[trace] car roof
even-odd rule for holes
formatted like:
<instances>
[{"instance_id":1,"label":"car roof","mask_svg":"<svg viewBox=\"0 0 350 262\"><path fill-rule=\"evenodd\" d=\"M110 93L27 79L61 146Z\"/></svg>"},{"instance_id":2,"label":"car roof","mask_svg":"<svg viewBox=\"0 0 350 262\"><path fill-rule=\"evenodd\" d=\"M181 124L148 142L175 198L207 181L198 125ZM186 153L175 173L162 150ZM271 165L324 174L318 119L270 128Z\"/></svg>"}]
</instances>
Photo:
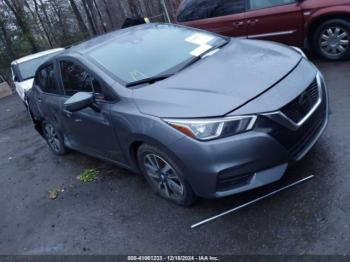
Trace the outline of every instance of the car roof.
<instances>
[{"instance_id":1,"label":"car roof","mask_svg":"<svg viewBox=\"0 0 350 262\"><path fill-rule=\"evenodd\" d=\"M18 59L13 61L11 64L12 65L21 63L44 56L50 54L64 50L64 48L54 48L56 49L51 49L44 51L29 55Z\"/></svg>"}]
</instances>

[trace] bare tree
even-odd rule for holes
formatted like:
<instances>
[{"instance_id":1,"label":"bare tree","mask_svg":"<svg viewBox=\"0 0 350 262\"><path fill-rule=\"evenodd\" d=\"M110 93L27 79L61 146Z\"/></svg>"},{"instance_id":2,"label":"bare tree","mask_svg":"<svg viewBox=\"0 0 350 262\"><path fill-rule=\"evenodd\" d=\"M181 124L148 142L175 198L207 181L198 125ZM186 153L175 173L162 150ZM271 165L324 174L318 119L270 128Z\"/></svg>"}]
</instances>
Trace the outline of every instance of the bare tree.
<instances>
[{"instance_id":1,"label":"bare tree","mask_svg":"<svg viewBox=\"0 0 350 262\"><path fill-rule=\"evenodd\" d=\"M102 17L102 16L101 12L95 0L92 0L92 5L93 3L92 7L95 7L98 15L100 19L101 24L104 31L106 34L107 30L106 25Z\"/></svg>"},{"instance_id":2,"label":"bare tree","mask_svg":"<svg viewBox=\"0 0 350 262\"><path fill-rule=\"evenodd\" d=\"M108 16L111 28L114 29L114 22L110 11L110 7L107 1L108 0L103 0L103 1L107 15Z\"/></svg>"},{"instance_id":3,"label":"bare tree","mask_svg":"<svg viewBox=\"0 0 350 262\"><path fill-rule=\"evenodd\" d=\"M10 37L9 37L5 22L5 21L0 18L0 27L2 35L1 33L0 37L3 39L1 39L5 46L7 50L7 52L11 59L14 59L15 55L15 54L12 48L11 41Z\"/></svg>"},{"instance_id":4,"label":"bare tree","mask_svg":"<svg viewBox=\"0 0 350 262\"><path fill-rule=\"evenodd\" d=\"M49 0L0 0L0 57L0 71L5 72L8 68L10 61L15 58L35 52L48 47L54 47L60 45L69 45L95 35L103 33L117 28L122 25L126 17L140 17L149 16L151 20L160 22L164 21L164 11L161 4L161 0ZM174 18L175 11L178 5L181 0L164 0L166 4L172 19Z\"/></svg>"},{"instance_id":5,"label":"bare tree","mask_svg":"<svg viewBox=\"0 0 350 262\"><path fill-rule=\"evenodd\" d=\"M82 0L82 2L84 9L85 10L88 21L88 22L93 33L95 36L97 33L97 32L94 20L93 19L91 10L87 0Z\"/></svg>"},{"instance_id":6,"label":"bare tree","mask_svg":"<svg viewBox=\"0 0 350 262\"><path fill-rule=\"evenodd\" d=\"M69 0L73 11L77 21L78 21L78 23L79 27L83 34L84 38L88 37L89 35L89 31L87 27L84 22L83 18L74 0Z\"/></svg>"},{"instance_id":7,"label":"bare tree","mask_svg":"<svg viewBox=\"0 0 350 262\"><path fill-rule=\"evenodd\" d=\"M7 0L3 0L9 8L13 13L16 18L16 21L18 25L21 29L24 35L27 39L31 46L33 52L37 52L39 49L34 37L31 32L30 28L26 21L26 14L25 16L23 1Z\"/></svg>"}]
</instances>

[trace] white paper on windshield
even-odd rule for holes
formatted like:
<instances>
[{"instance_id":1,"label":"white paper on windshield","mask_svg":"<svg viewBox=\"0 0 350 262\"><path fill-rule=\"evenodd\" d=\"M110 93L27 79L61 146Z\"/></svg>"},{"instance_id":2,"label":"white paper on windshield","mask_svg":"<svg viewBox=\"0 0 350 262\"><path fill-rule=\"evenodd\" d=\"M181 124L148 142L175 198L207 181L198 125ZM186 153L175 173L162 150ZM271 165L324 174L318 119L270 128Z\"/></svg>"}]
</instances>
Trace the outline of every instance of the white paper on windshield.
<instances>
[{"instance_id":1,"label":"white paper on windshield","mask_svg":"<svg viewBox=\"0 0 350 262\"><path fill-rule=\"evenodd\" d=\"M196 57L200 56L207 51L212 48L212 46L205 44L203 45L201 45L197 48L193 50L190 54L193 56L198 56Z\"/></svg>"},{"instance_id":2,"label":"white paper on windshield","mask_svg":"<svg viewBox=\"0 0 350 262\"><path fill-rule=\"evenodd\" d=\"M205 45L209 42L214 39L214 37L210 35L200 33L196 33L185 39L186 43L187 42L199 45Z\"/></svg>"}]
</instances>

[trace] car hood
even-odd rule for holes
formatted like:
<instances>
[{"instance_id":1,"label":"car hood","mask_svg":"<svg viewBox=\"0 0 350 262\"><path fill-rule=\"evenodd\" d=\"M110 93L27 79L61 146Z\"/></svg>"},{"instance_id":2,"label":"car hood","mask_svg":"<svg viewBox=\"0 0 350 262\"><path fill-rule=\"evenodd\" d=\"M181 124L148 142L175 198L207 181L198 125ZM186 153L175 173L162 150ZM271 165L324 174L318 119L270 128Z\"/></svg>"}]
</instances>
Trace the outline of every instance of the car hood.
<instances>
[{"instance_id":1,"label":"car hood","mask_svg":"<svg viewBox=\"0 0 350 262\"><path fill-rule=\"evenodd\" d=\"M34 78L30 78L32 79L28 79L22 82L19 82L18 85L25 91L27 91L32 88L34 80Z\"/></svg>"},{"instance_id":2,"label":"car hood","mask_svg":"<svg viewBox=\"0 0 350 262\"><path fill-rule=\"evenodd\" d=\"M302 59L301 55L292 49L282 45L264 41L254 40L232 39L229 44L213 55L205 57L198 62L177 74L165 80L133 90L133 97L139 109L142 113L159 117L176 118L183 118L206 117L222 116L240 107L261 94L278 82L292 71Z\"/></svg>"}]
</instances>

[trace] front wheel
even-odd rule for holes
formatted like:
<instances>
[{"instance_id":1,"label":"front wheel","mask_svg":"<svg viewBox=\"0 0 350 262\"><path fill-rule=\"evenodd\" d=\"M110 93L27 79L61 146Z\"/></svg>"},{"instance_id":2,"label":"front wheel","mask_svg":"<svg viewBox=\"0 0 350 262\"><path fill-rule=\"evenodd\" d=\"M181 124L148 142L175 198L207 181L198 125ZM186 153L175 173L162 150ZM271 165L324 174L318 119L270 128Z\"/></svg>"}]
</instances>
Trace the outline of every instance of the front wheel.
<instances>
[{"instance_id":1,"label":"front wheel","mask_svg":"<svg viewBox=\"0 0 350 262\"><path fill-rule=\"evenodd\" d=\"M57 155L63 155L67 153L68 151L64 144L62 135L59 132L55 127L54 125L48 122L44 121L42 125L43 135L53 153Z\"/></svg>"},{"instance_id":2,"label":"front wheel","mask_svg":"<svg viewBox=\"0 0 350 262\"><path fill-rule=\"evenodd\" d=\"M315 32L313 38L313 46L318 55L325 59L333 61L346 59L350 57L350 24L348 21L341 19L334 19L325 22L318 27Z\"/></svg>"},{"instance_id":3,"label":"front wheel","mask_svg":"<svg viewBox=\"0 0 350 262\"><path fill-rule=\"evenodd\" d=\"M184 175L181 170L169 156L155 147L145 144L140 146L137 157L139 166L144 176L155 193L164 198L176 204L183 206L189 206L195 202L196 197L189 183L185 179Z\"/></svg>"}]
</instances>

